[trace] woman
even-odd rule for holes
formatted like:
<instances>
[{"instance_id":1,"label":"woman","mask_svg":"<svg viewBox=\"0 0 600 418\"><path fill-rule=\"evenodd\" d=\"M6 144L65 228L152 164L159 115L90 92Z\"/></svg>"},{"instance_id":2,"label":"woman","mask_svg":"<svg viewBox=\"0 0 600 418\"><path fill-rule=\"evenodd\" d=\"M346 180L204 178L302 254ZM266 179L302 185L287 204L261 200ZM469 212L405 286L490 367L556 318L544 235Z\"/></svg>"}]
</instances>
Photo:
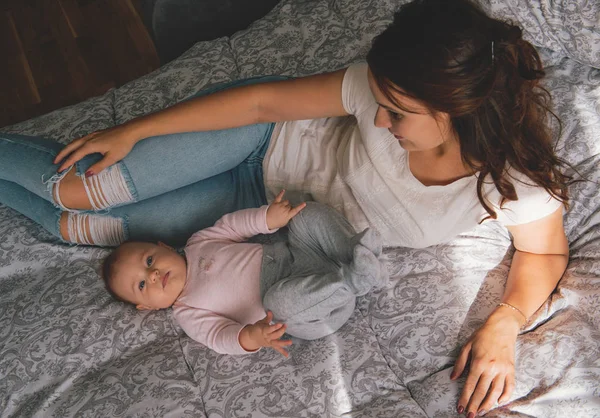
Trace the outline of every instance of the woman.
<instances>
[{"instance_id":1,"label":"woman","mask_svg":"<svg viewBox=\"0 0 600 418\"><path fill-rule=\"evenodd\" d=\"M546 121L548 94L537 85L544 73L536 50L522 38L518 27L490 18L467 0L417 0L401 8L389 29L376 38L365 64L357 64L339 71L299 79L238 86L190 100L154 114L78 139L63 149L41 140L6 135L0 145L6 160L21 159L2 174L0 201L26 214L66 241L114 246L126 239L158 239L175 242L210 224L226 212L263 204L283 187L299 196L327 203L344 214L357 230L370 225L379 231L388 245L423 247L444 242L492 218L508 226L516 249L502 301L460 352L451 377L456 380L470 360L470 370L456 408L471 417L509 399L514 387L514 350L519 329L547 298L564 272L568 259L568 246L562 223L563 208L567 203L567 179L559 170L562 163L554 154ZM62 174L55 175L56 166L47 161L50 153Z\"/></svg>"}]
</instances>

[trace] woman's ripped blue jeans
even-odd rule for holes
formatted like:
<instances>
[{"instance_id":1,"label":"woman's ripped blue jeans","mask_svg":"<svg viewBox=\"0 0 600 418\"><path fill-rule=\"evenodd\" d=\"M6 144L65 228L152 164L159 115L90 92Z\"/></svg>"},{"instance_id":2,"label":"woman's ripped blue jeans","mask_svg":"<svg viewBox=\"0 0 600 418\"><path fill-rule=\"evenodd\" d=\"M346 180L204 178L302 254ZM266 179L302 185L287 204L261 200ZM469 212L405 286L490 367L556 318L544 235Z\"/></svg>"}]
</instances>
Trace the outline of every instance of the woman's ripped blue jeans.
<instances>
[{"instance_id":1,"label":"woman's ripped blue jeans","mask_svg":"<svg viewBox=\"0 0 600 418\"><path fill-rule=\"evenodd\" d=\"M70 241L78 243L111 246L115 246L126 240L162 241L177 246L182 245L197 230L210 226L225 213L249 207L257 207L266 203L262 167L263 158L269 145L273 124L258 124L238 128L215 131L186 133L151 137L139 142L123 160L95 176L85 179L84 172L102 157L97 153L84 158L72 167L84 181L87 195L94 207L92 211L71 210L63 206L55 189L66 172L59 176L53 160L63 146L49 139L0 133L0 202L18 211L36 222L61 239L59 223L62 212L68 211ZM235 86L281 79L281 77L263 77L220 85L197 94L204 95Z\"/></svg>"}]
</instances>

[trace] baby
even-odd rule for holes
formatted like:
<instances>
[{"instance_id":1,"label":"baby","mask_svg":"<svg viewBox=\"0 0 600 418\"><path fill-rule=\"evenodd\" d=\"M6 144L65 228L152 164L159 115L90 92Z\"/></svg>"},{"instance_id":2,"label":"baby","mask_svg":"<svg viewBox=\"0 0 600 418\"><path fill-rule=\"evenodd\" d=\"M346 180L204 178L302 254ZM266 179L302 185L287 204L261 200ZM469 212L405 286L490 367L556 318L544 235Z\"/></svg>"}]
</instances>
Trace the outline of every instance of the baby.
<instances>
[{"instance_id":1,"label":"baby","mask_svg":"<svg viewBox=\"0 0 600 418\"><path fill-rule=\"evenodd\" d=\"M317 339L334 332L346 322L354 310L356 296L363 295L373 287L382 285L388 278L384 267L380 264L381 244L378 234L369 228L358 235L344 217L329 207L316 203L306 203L293 207L283 197L283 190L271 205L253 209L245 209L223 216L214 226L195 233L188 241L184 249L185 257L162 243L127 242L118 247L104 262L104 278L108 289L118 299L135 304L138 309L160 309L172 307L175 319L190 337L220 353L241 354L253 352L263 347L271 347L286 356L291 340L280 340L284 333L304 339ZM279 238L274 243L260 244L245 241L258 234L271 234L289 224L272 238Z\"/></svg>"}]
</instances>

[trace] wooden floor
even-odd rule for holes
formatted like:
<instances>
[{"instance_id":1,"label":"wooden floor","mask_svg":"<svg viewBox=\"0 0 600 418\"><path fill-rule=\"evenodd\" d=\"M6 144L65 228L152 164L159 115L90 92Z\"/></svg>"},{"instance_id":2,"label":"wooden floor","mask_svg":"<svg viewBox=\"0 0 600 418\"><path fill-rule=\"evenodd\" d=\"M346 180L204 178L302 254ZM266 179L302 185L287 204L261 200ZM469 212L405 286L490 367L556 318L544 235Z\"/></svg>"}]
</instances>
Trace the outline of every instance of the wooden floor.
<instances>
[{"instance_id":1,"label":"wooden floor","mask_svg":"<svg viewBox=\"0 0 600 418\"><path fill-rule=\"evenodd\" d=\"M158 68L159 62L153 43L142 22L139 11L139 0L0 0L0 66L0 128L103 93L112 87L116 87Z\"/></svg>"}]
</instances>

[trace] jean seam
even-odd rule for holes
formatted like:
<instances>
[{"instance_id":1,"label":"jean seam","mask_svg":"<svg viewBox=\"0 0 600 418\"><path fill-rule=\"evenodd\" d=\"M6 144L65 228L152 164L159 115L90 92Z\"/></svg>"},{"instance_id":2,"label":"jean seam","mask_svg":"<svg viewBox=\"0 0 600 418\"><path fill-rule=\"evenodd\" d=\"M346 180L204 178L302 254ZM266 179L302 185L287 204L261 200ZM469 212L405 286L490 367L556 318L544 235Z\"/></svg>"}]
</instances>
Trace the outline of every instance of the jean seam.
<instances>
[{"instance_id":1,"label":"jean seam","mask_svg":"<svg viewBox=\"0 0 600 418\"><path fill-rule=\"evenodd\" d=\"M127 241L128 241L130 236L129 233L129 218L127 215L123 215L119 217L122 219L122 223L124 240Z\"/></svg>"},{"instance_id":2,"label":"jean seam","mask_svg":"<svg viewBox=\"0 0 600 418\"><path fill-rule=\"evenodd\" d=\"M51 156L55 156L58 154L54 151L32 143L28 143L19 141L15 141L9 138L3 136L1 137L0 138L4 141L9 142L16 145L16 146L20 146L24 147L28 149L33 149L47 154Z\"/></svg>"}]
</instances>

